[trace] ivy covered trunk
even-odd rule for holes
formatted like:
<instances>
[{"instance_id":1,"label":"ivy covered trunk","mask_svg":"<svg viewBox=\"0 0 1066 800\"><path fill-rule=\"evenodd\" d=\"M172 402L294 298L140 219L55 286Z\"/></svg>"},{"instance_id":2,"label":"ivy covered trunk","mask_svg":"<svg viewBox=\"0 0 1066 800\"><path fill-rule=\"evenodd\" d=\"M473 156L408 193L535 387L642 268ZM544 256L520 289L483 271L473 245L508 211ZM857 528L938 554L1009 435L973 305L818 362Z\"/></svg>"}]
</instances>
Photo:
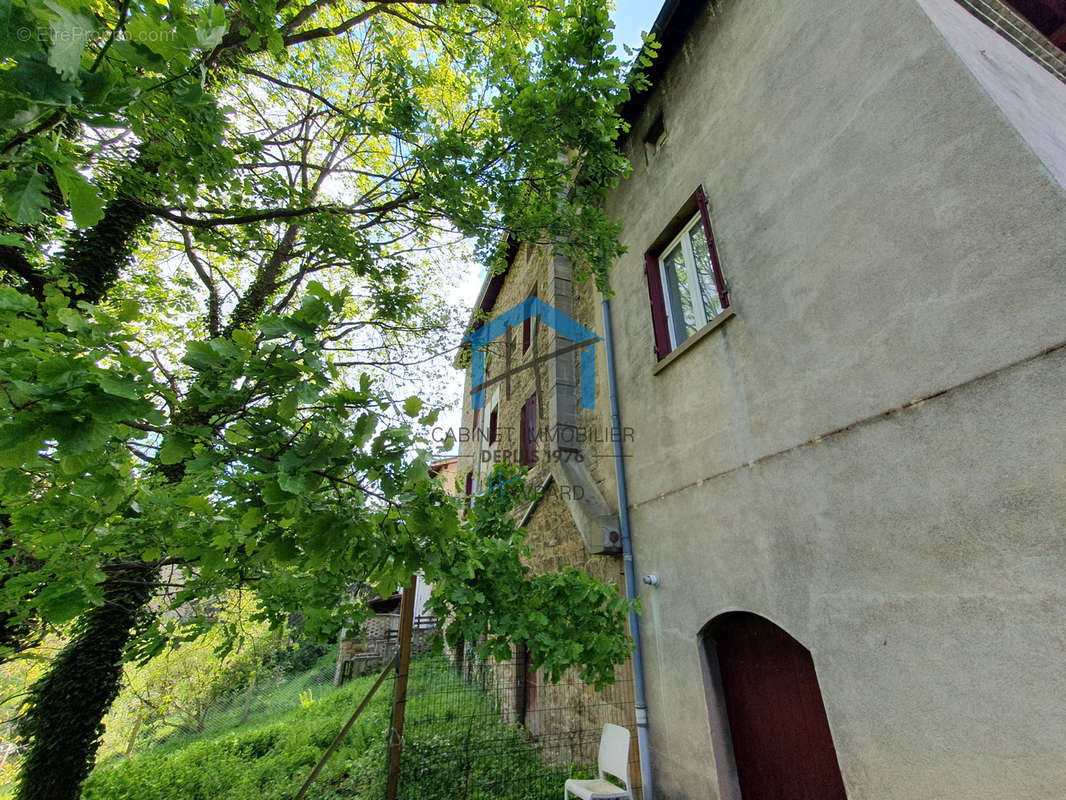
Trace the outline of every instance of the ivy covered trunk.
<instances>
[{"instance_id":1,"label":"ivy covered trunk","mask_svg":"<svg viewBox=\"0 0 1066 800\"><path fill-rule=\"evenodd\" d=\"M17 800L76 800L94 760L104 726L102 720L119 691L123 666L123 656L134 626L151 595L155 572L143 564L112 571L104 585L106 601L81 616L75 624L71 639L30 691L28 706L18 725L18 735L30 746L21 767Z\"/></svg>"}]
</instances>

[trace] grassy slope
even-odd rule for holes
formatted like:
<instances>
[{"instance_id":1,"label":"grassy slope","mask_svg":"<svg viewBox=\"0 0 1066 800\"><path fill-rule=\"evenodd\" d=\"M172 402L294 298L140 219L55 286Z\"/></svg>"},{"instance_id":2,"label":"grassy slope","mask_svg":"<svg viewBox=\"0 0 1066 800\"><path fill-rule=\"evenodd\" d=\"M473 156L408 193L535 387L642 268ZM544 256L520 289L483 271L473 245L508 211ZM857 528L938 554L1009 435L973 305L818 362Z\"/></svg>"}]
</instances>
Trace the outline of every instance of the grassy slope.
<instances>
[{"instance_id":1,"label":"grassy slope","mask_svg":"<svg viewBox=\"0 0 1066 800\"><path fill-rule=\"evenodd\" d=\"M149 748L154 755L183 749L198 741L213 741L228 735L239 736L277 723L290 721L295 710L302 710L301 693L310 692L314 703L324 700L339 692L358 695L353 702L358 703L369 689L376 676L350 683L341 688L336 688L329 682L332 678L338 649L333 647L305 672L289 676L280 685L268 690L260 686L247 718L241 723L245 705L239 694L231 702L208 714L203 732L196 734L173 732L154 740L142 734L136 753L140 754ZM101 761L114 759L117 751L111 751ZM388 686L382 686L379 691L387 694ZM125 733L119 737L121 744L125 741Z\"/></svg>"},{"instance_id":2,"label":"grassy slope","mask_svg":"<svg viewBox=\"0 0 1066 800\"><path fill-rule=\"evenodd\" d=\"M334 737L375 680L373 674L353 681L301 708L297 695L306 687L298 678L278 688L273 707L290 707L251 718L242 727L225 727L235 720L213 719L207 731L194 737L175 738L129 758L108 760L94 770L82 797L89 800L290 800ZM567 771L544 766L519 729L502 723L490 702L478 693L467 691L448 669L412 668L401 797L433 799L488 797L521 800L557 796ZM390 719L391 683L386 681L310 790L307 800L380 800L384 793L386 733Z\"/></svg>"},{"instance_id":3,"label":"grassy slope","mask_svg":"<svg viewBox=\"0 0 1066 800\"><path fill-rule=\"evenodd\" d=\"M302 708L297 695L304 687L293 681L281 686L272 706L289 707L250 718L243 726L231 728L232 720L216 718L205 732L191 737L175 737L158 746L124 759L112 758L95 769L83 792L83 800L280 800L292 797L373 682L373 676L351 682ZM387 682L374 698L317 780L316 789L309 797L321 800L335 797L360 798L368 795L359 789L380 780L384 756L383 734L388 725L390 698Z\"/></svg>"}]
</instances>

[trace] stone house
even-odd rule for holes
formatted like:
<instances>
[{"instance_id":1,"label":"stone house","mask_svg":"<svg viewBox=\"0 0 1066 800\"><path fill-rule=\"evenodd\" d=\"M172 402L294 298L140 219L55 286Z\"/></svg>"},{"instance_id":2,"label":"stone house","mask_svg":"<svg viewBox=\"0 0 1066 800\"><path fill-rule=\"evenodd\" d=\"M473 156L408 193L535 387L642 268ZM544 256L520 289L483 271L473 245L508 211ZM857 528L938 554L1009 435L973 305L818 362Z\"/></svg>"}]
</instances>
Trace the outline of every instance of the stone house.
<instances>
[{"instance_id":1,"label":"stone house","mask_svg":"<svg viewBox=\"0 0 1066 800\"><path fill-rule=\"evenodd\" d=\"M573 564L618 581L619 496L609 434L622 436L629 517L640 586L651 764L644 787L662 798L1029 798L1066 796L1066 540L1066 60L1062 57L1066 6L1048 0L724 0L709 3L668 1L655 23L662 50L651 73L652 87L622 108L632 130L618 142L634 166L606 203L622 224L626 253L611 266L613 355L598 341L594 409L579 406L574 352L515 373L513 369L569 343L544 325L513 330L490 346L483 411L471 409L468 373L463 425L479 433L461 446L459 468L477 492L494 455L529 460L528 445L543 431L582 430L582 440L562 448L541 441L531 475L545 496L525 513L537 570ZM507 271L485 281L475 317L495 317L533 295L603 337L605 308L591 284L574 282L567 263L542 247L513 245ZM616 363L621 428L611 431L606 363Z\"/></svg>"},{"instance_id":2,"label":"stone house","mask_svg":"<svg viewBox=\"0 0 1066 800\"><path fill-rule=\"evenodd\" d=\"M539 499L518 511L533 550L529 566L538 573L566 567L579 567L622 590L622 564L617 513L612 509L614 466L601 443L599 455L556 431L595 431L603 438L610 428L605 402L598 402L592 410L579 408L576 368L568 359L540 359L562 345L560 333L538 317L512 328L486 348L484 407L471 408L472 371L467 368L458 462L459 476L468 494L490 490L489 479L494 465L502 460L529 466L528 481L538 489ZM505 716L524 723L535 739L546 741L564 757L594 761L598 733L604 721L633 725L633 702L629 664L618 668L616 685L597 693L570 675L558 686L545 686L527 649L519 647L512 664L496 666L496 682L512 688L504 699ZM572 317L588 316L596 299L593 287L564 276L548 248L524 243L514 245L508 257L509 270L485 282L477 302L474 318L492 316L534 297ZM594 391L597 402L607 390L599 375ZM504 376L509 358L514 372Z\"/></svg>"}]
</instances>

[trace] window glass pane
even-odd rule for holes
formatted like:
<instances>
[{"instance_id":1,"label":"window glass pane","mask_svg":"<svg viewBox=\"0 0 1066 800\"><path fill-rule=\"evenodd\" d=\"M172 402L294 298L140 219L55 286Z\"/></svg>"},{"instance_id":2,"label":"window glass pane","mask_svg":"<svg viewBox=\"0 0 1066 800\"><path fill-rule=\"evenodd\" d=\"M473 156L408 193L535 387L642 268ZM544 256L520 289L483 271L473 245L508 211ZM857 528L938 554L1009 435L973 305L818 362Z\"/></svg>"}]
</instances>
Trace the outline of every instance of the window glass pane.
<instances>
[{"instance_id":1,"label":"window glass pane","mask_svg":"<svg viewBox=\"0 0 1066 800\"><path fill-rule=\"evenodd\" d=\"M700 286L700 293L708 322L722 311L712 267L711 258L705 233L702 224L698 221L687 231L695 259L696 270Z\"/></svg>"},{"instance_id":2,"label":"window glass pane","mask_svg":"<svg viewBox=\"0 0 1066 800\"><path fill-rule=\"evenodd\" d=\"M678 346L697 330L697 320L694 308L691 287L689 286L688 271L685 264L682 246L678 244L662 258L667 284L666 290L669 294L669 302L676 343Z\"/></svg>"}]
</instances>

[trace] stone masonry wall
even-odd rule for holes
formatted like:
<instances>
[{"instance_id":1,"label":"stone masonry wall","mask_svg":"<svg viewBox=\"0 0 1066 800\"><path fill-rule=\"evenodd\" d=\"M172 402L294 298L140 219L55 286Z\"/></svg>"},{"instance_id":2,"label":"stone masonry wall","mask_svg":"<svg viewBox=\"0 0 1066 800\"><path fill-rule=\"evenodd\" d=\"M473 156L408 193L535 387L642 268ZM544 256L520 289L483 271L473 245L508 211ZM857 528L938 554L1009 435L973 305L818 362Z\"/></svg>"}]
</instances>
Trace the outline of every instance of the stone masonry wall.
<instances>
[{"instance_id":1,"label":"stone masonry wall","mask_svg":"<svg viewBox=\"0 0 1066 800\"><path fill-rule=\"evenodd\" d=\"M634 731L631 664L617 667L617 684L598 693L578 680L575 670L556 686L544 685L542 675L530 676L537 683L536 697L526 715L526 725L548 761L554 751L594 762L596 755L596 738L588 733L598 731L606 721L627 725ZM543 364L511 374L510 386L503 380L488 387L476 427L470 398L471 378L467 368L460 440L459 479L462 484L469 469L475 474L474 492L483 491L496 460L518 463L522 407L527 398L538 391L538 433L549 429L548 364ZM543 573L576 566L624 591L622 559L616 555L590 555L561 494L573 489L552 480L533 509L517 509L519 517L529 512L525 527L531 551L529 563L534 572ZM607 502L616 508L612 444L602 439L610 420L604 343L596 344L596 377L595 410L579 410L578 424L591 438L581 448L583 458ZM518 250L489 317L508 310L534 293L547 303L552 270L548 248L524 243ZM490 344L486 367L486 381L503 374L509 346L512 370L548 352L548 333L544 325L535 325L535 342L523 353L521 326L513 330L509 345L504 336ZM576 321L602 336L599 296L590 280L573 284L574 306L570 314ZM560 457L558 442L538 441L538 461L529 474L531 486L543 487L551 471L551 461ZM513 684L515 667L513 663L497 665L497 683ZM491 444L488 439L491 410L497 411L497 438ZM518 698L503 699L503 714L513 719ZM639 779L634 765L631 779ZM635 735L632 758L635 766Z\"/></svg>"}]
</instances>

